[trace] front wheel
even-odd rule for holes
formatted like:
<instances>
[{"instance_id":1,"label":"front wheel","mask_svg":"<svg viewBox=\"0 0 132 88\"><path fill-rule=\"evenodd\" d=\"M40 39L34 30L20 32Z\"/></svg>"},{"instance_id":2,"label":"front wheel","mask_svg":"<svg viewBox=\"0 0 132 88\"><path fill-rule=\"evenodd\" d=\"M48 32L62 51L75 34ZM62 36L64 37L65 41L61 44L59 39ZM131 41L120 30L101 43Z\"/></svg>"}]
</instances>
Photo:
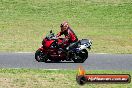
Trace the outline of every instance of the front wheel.
<instances>
[{"instance_id":1,"label":"front wheel","mask_svg":"<svg viewBox=\"0 0 132 88\"><path fill-rule=\"evenodd\" d=\"M37 50L35 54L35 57L36 61L41 62L46 62L48 60L47 57L42 51L38 50Z\"/></svg>"},{"instance_id":2,"label":"front wheel","mask_svg":"<svg viewBox=\"0 0 132 88\"><path fill-rule=\"evenodd\" d=\"M77 53L75 53L73 60L75 63L83 63L88 57L88 51L85 49L83 49L83 50Z\"/></svg>"}]
</instances>

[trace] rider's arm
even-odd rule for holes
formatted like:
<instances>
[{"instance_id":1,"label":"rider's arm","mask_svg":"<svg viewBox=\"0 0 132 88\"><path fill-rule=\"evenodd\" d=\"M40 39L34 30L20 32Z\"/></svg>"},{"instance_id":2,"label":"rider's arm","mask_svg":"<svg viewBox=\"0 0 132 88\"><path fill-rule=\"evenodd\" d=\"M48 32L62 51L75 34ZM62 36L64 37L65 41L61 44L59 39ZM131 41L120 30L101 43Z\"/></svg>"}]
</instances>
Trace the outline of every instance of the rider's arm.
<instances>
[{"instance_id":1,"label":"rider's arm","mask_svg":"<svg viewBox=\"0 0 132 88\"><path fill-rule=\"evenodd\" d=\"M75 34L71 31L69 31L68 34L69 34L69 38L71 42L77 41L78 39Z\"/></svg>"},{"instance_id":2,"label":"rider's arm","mask_svg":"<svg viewBox=\"0 0 132 88\"><path fill-rule=\"evenodd\" d=\"M56 36L58 37L62 35L62 32L59 32Z\"/></svg>"}]
</instances>

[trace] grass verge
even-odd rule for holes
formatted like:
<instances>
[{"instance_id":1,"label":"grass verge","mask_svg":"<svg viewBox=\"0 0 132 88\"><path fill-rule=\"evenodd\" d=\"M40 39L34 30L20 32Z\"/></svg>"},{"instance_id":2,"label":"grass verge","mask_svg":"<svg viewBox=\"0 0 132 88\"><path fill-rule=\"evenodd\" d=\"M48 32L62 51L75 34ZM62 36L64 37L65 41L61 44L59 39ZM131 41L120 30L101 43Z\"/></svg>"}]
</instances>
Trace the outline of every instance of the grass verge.
<instances>
[{"instance_id":1,"label":"grass verge","mask_svg":"<svg viewBox=\"0 0 132 88\"><path fill-rule=\"evenodd\" d=\"M93 47L91 52L106 53L132 53L132 41L131 43L132 37L132 1L130 0L71 0L38 0L0 0L0 51L10 52L15 51L24 51L28 52L27 51L31 52L34 51L41 45L42 35L46 35L49 30L53 29L56 34L60 30L59 26L62 21L67 20L70 24L79 38L88 38L92 40L93 40Z\"/></svg>"}]
</instances>

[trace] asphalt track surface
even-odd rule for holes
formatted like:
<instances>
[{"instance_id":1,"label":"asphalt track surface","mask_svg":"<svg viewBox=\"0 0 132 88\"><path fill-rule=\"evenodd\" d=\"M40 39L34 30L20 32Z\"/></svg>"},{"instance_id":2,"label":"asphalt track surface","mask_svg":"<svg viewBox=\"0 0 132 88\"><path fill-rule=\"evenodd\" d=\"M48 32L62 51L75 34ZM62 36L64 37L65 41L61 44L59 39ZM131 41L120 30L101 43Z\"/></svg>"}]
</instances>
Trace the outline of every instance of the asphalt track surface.
<instances>
[{"instance_id":1,"label":"asphalt track surface","mask_svg":"<svg viewBox=\"0 0 132 88\"><path fill-rule=\"evenodd\" d=\"M0 68L32 68L39 69L37 68L48 69L68 69L77 70L80 65L84 67L85 69L90 70L132 70L132 54L89 54L89 58L83 63L64 62L58 63L49 63L39 62L35 61L34 57L34 53L0 53Z\"/></svg>"}]
</instances>

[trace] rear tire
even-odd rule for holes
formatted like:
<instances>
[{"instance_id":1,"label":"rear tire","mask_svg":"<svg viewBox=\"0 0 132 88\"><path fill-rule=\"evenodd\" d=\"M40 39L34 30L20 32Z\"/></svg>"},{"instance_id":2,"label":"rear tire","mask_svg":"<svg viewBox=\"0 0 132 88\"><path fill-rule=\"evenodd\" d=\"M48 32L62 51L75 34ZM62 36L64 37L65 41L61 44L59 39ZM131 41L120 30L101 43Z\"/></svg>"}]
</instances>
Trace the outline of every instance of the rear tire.
<instances>
[{"instance_id":1,"label":"rear tire","mask_svg":"<svg viewBox=\"0 0 132 88\"><path fill-rule=\"evenodd\" d=\"M77 63L83 63L88 57L88 51L85 49L84 49L78 53L76 53L73 59L74 62Z\"/></svg>"},{"instance_id":2,"label":"rear tire","mask_svg":"<svg viewBox=\"0 0 132 88\"><path fill-rule=\"evenodd\" d=\"M48 60L46 55L40 50L37 50L35 54L35 57L36 61L41 62L47 62L47 60Z\"/></svg>"}]
</instances>

